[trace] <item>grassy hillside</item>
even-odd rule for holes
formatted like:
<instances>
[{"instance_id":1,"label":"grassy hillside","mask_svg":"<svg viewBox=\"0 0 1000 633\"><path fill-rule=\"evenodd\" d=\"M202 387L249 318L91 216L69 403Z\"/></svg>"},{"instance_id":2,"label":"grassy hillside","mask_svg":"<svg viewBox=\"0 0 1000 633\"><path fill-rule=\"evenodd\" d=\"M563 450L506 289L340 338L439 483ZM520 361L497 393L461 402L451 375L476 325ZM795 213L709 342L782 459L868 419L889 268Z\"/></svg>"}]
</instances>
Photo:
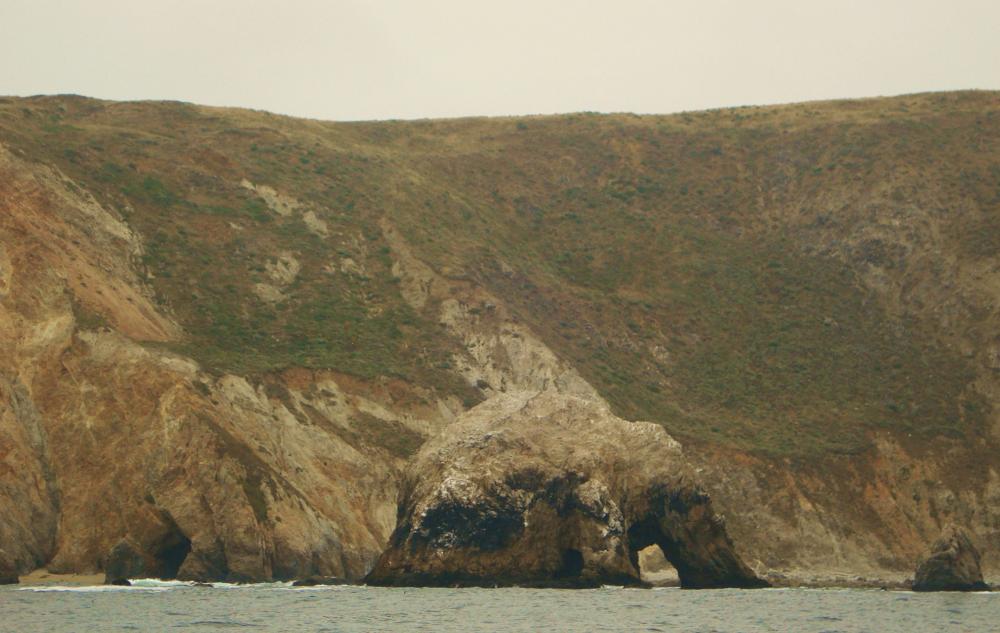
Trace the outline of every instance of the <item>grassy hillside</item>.
<instances>
[{"instance_id":1,"label":"grassy hillside","mask_svg":"<svg viewBox=\"0 0 1000 633\"><path fill-rule=\"evenodd\" d=\"M990 346L994 344L1000 234L1000 94L976 92L712 111L668 116L595 115L409 122L329 123L175 103L110 103L74 97L0 99L0 142L59 168L126 219L147 245L142 263L152 289L187 333L169 344L218 372L263 373L291 366L330 367L365 378L394 375L474 404L482 396L451 372L449 359L461 347L438 324L435 304L417 312L403 300L379 221L385 218L401 231L416 255L445 276L472 280L499 296L562 358L572 363L624 417L658 421L682 439L716 442L782 455L864 450L874 429L924 440L981 436L992 417Z\"/></svg>"}]
</instances>

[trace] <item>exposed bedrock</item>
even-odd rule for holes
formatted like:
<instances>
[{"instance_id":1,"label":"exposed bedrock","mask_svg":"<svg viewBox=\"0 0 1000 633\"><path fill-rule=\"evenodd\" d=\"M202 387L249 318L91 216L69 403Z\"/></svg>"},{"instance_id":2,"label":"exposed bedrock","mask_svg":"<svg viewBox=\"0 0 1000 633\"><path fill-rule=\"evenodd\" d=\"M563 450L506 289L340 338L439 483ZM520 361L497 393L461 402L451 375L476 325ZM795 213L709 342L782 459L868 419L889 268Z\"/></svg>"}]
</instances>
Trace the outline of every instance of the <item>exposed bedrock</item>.
<instances>
[{"instance_id":1,"label":"exposed bedrock","mask_svg":"<svg viewBox=\"0 0 1000 633\"><path fill-rule=\"evenodd\" d=\"M934 544L928 557L918 566L913 585L914 591L986 591L990 588L984 581L980 565L980 554L964 531L953 527L948 527Z\"/></svg>"},{"instance_id":2,"label":"exposed bedrock","mask_svg":"<svg viewBox=\"0 0 1000 633\"><path fill-rule=\"evenodd\" d=\"M0 585L11 584L17 584L19 581L18 573L13 561L4 550L0 549Z\"/></svg>"},{"instance_id":3,"label":"exposed bedrock","mask_svg":"<svg viewBox=\"0 0 1000 633\"><path fill-rule=\"evenodd\" d=\"M404 475L396 531L366 582L379 585L514 585L584 587L605 584L640 584L637 553L648 545L657 544L677 570L683 588L764 586L737 554L720 517L714 513L708 496L697 486L678 445L661 427L647 423L631 423L614 416L602 402L554 392L501 394L467 412L421 450Z\"/></svg>"}]
</instances>

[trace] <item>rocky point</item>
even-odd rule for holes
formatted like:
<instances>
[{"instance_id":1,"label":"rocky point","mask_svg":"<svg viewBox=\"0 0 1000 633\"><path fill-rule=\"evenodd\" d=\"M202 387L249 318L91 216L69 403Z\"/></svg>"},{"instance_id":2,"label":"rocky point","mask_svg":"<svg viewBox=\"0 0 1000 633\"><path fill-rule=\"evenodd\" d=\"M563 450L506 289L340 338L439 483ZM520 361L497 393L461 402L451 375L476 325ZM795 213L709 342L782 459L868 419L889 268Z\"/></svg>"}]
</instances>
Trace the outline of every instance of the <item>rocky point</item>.
<instances>
[{"instance_id":1,"label":"rocky point","mask_svg":"<svg viewBox=\"0 0 1000 633\"><path fill-rule=\"evenodd\" d=\"M518 393L499 395L467 412L423 448L405 473L396 530L367 583L383 585L444 585L599 586L603 584L640 584L639 551L656 544L677 570L683 588L765 586L742 560L704 490L700 488L678 444L661 427L646 423L631 423L614 416L602 402L547 390L540 393Z\"/></svg>"}]
</instances>

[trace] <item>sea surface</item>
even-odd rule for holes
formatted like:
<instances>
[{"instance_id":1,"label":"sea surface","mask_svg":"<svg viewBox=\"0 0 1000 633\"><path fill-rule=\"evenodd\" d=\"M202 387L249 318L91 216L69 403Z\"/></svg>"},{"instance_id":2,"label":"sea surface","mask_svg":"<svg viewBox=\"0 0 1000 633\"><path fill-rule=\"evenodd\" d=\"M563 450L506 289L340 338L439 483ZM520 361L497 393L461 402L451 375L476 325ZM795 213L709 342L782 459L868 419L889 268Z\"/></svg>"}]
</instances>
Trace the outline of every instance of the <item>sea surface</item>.
<instances>
[{"instance_id":1,"label":"sea surface","mask_svg":"<svg viewBox=\"0 0 1000 633\"><path fill-rule=\"evenodd\" d=\"M3 633L137 631L312 631L321 632L432 631L436 633L495 631L651 631L674 632L832 632L915 633L947 631L1000 632L1000 593L948 594L849 589L787 589L735 590L625 589L613 587L591 590L479 589L444 589L341 587L293 588L289 584L193 586L178 582L138 581L134 587L68 587L48 586L0 588L0 629Z\"/></svg>"}]
</instances>

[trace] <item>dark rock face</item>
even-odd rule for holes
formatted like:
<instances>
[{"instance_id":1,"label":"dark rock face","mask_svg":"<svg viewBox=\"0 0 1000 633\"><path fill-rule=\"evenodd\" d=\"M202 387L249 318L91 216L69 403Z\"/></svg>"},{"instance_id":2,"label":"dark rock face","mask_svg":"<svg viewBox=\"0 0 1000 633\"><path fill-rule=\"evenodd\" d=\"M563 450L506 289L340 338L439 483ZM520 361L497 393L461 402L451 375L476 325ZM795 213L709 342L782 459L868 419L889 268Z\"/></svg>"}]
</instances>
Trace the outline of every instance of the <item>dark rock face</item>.
<instances>
[{"instance_id":1,"label":"dark rock face","mask_svg":"<svg viewBox=\"0 0 1000 633\"><path fill-rule=\"evenodd\" d=\"M980 555L965 532L950 526L934 544L929 557L918 566L912 589L918 591L987 591L990 587L984 582L980 564Z\"/></svg>"},{"instance_id":2,"label":"dark rock face","mask_svg":"<svg viewBox=\"0 0 1000 633\"><path fill-rule=\"evenodd\" d=\"M386 550L365 582L378 585L485 586L502 585L592 587L604 584L639 585L638 551L656 543L677 569L683 588L767 586L740 559L707 495L697 487L678 446L658 425L626 422L612 415L601 402L552 392L499 395L468 412L420 451L404 478L397 527Z\"/></svg>"},{"instance_id":3,"label":"dark rock face","mask_svg":"<svg viewBox=\"0 0 1000 633\"><path fill-rule=\"evenodd\" d=\"M15 584L19 584L19 579L18 572L13 562L8 556L4 550L0 550L0 585Z\"/></svg>"},{"instance_id":4,"label":"dark rock face","mask_svg":"<svg viewBox=\"0 0 1000 633\"><path fill-rule=\"evenodd\" d=\"M141 532L136 538L122 538L110 550L105 560L105 583L109 584L118 579L139 578L146 577L166 579L178 578L181 567L191 558L191 541L185 536L167 513L159 513L158 529Z\"/></svg>"},{"instance_id":5,"label":"dark rock face","mask_svg":"<svg viewBox=\"0 0 1000 633\"><path fill-rule=\"evenodd\" d=\"M126 539L122 539L111 548L105 564L105 584L116 585L127 583L129 578L149 577L155 575L153 570L157 567L154 559L140 550L135 544Z\"/></svg>"},{"instance_id":6,"label":"dark rock face","mask_svg":"<svg viewBox=\"0 0 1000 633\"><path fill-rule=\"evenodd\" d=\"M113 546L105 560L105 584L113 584L114 580L121 579L150 577L155 578L172 579L177 577L179 569L190 551L190 542L180 534L157 542L151 547L145 548L130 539L124 538Z\"/></svg>"}]
</instances>

